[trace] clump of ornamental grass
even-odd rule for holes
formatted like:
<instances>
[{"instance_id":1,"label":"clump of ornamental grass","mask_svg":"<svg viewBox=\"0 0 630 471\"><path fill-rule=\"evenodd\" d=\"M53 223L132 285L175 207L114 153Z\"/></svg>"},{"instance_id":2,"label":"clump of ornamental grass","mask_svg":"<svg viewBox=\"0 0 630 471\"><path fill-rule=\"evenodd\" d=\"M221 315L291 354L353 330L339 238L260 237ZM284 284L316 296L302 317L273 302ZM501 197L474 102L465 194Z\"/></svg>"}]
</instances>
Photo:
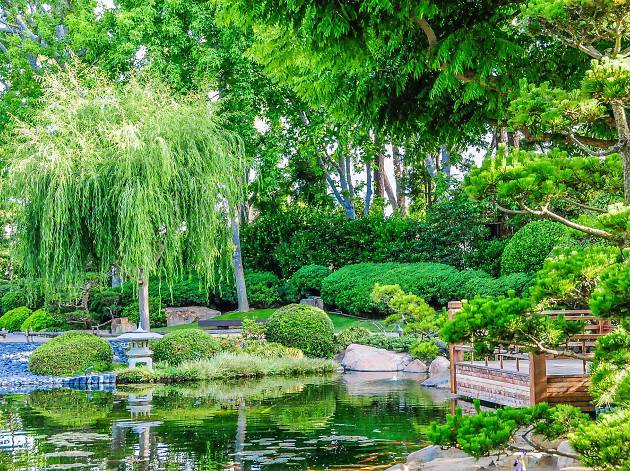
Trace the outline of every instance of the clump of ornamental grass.
<instances>
[{"instance_id":1,"label":"clump of ornamental grass","mask_svg":"<svg viewBox=\"0 0 630 471\"><path fill-rule=\"evenodd\" d=\"M178 366L159 365L154 372L141 368L124 369L117 372L117 383L159 382L176 383L225 379L254 378L269 376L296 376L329 374L336 371L338 365L330 360L304 357L300 358L285 357L281 358L266 358L245 354L220 353L209 359L203 359L184 362Z\"/></svg>"}]
</instances>

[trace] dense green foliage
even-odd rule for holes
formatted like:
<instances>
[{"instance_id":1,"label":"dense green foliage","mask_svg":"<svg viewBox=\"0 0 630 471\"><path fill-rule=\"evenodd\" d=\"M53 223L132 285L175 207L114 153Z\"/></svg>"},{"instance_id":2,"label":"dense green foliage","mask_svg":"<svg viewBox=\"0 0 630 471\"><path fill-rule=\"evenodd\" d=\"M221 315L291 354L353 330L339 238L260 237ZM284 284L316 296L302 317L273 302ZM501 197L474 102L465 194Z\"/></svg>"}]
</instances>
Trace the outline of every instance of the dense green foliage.
<instances>
[{"instance_id":1,"label":"dense green foliage","mask_svg":"<svg viewBox=\"0 0 630 471\"><path fill-rule=\"evenodd\" d=\"M453 200L446 199L429 209L425 219L403 218L396 216L385 218L380 215L351 220L340 214L331 214L318 210L307 210L292 207L287 210L261 214L255 221L242 227L242 244L246 267L257 270L272 271L286 278L304 266L309 264L337 268L353 263L394 261L407 262L431 261L445 263L461 268L482 268L498 274L497 258L503 248L488 240L489 230L484 224L488 219L482 211L483 206L469 202L463 192L458 192Z\"/></svg>"},{"instance_id":2,"label":"dense green foliage","mask_svg":"<svg viewBox=\"0 0 630 471\"><path fill-rule=\"evenodd\" d=\"M319 265L307 265L300 268L287 279L287 289L292 297L297 301L307 296L319 296L321 291L323 280L333 272L327 267Z\"/></svg>"},{"instance_id":3,"label":"dense green foliage","mask_svg":"<svg viewBox=\"0 0 630 471\"><path fill-rule=\"evenodd\" d=\"M3 295L0 301L0 307L2 308L2 312L5 313L11 310L27 304L26 296L23 291L19 290L12 290Z\"/></svg>"},{"instance_id":4,"label":"dense green foliage","mask_svg":"<svg viewBox=\"0 0 630 471\"><path fill-rule=\"evenodd\" d=\"M37 348L32 354L29 360L29 370L36 374L63 376L84 373L87 368L97 372L111 369L113 354L112 349L108 342L92 334L80 332L67 332L48 341Z\"/></svg>"},{"instance_id":5,"label":"dense green foliage","mask_svg":"<svg viewBox=\"0 0 630 471\"><path fill-rule=\"evenodd\" d=\"M446 447L455 446L476 457L487 456L494 452L507 449L516 432L523 427L530 426L547 438L554 439L561 437L566 437L568 433L587 422L589 417L572 406L563 405L551 408L545 403L530 408L502 408L495 411L481 412L478 400L475 404L478 413L471 415L464 415L459 407L455 415L448 416L444 424L432 423L428 438L434 443Z\"/></svg>"},{"instance_id":6,"label":"dense green foliage","mask_svg":"<svg viewBox=\"0 0 630 471\"><path fill-rule=\"evenodd\" d=\"M20 306L22 307L17 307L5 312L0 318L0 329L5 329L12 332L20 330L24 321L32 314L32 310L25 306Z\"/></svg>"},{"instance_id":7,"label":"dense green foliage","mask_svg":"<svg viewBox=\"0 0 630 471\"><path fill-rule=\"evenodd\" d=\"M220 349L220 345L218 341L200 329L185 329L166 334L162 339L157 340L150 345L154 353L154 360L157 362L164 362L176 366L191 360L212 358Z\"/></svg>"},{"instance_id":8,"label":"dense green foliage","mask_svg":"<svg viewBox=\"0 0 630 471\"><path fill-rule=\"evenodd\" d=\"M61 317L50 314L46 309L39 309L31 313L29 317L25 319L21 326L20 330L23 331L37 332L46 331L56 331L62 329L65 325Z\"/></svg>"},{"instance_id":9,"label":"dense green foliage","mask_svg":"<svg viewBox=\"0 0 630 471\"><path fill-rule=\"evenodd\" d=\"M286 346L301 349L306 356L329 358L334 354L334 327L330 319L325 312L315 307L299 304L290 304L279 309L270 317L267 326L267 339L272 342L276 342Z\"/></svg>"},{"instance_id":10,"label":"dense green foliage","mask_svg":"<svg viewBox=\"0 0 630 471\"><path fill-rule=\"evenodd\" d=\"M516 232L506 245L501 258L501 273L505 275L513 273L537 271L542 265L545 259L556 246L565 240L569 231L565 226L561 224L543 220L530 222Z\"/></svg>"},{"instance_id":11,"label":"dense green foliage","mask_svg":"<svg viewBox=\"0 0 630 471\"><path fill-rule=\"evenodd\" d=\"M279 305L281 301L281 294L282 284L276 275L270 272L259 272L249 271L245 273L245 280L248 298L250 306L257 308L267 308Z\"/></svg>"},{"instance_id":12,"label":"dense green foliage","mask_svg":"<svg viewBox=\"0 0 630 471\"><path fill-rule=\"evenodd\" d=\"M511 290L520 293L527 289L531 282L531 276L526 274L514 274L498 278L493 278L485 272L475 271L459 271L455 268L447 265L434 263L384 263L380 264L363 263L346 266L336 271L324 280L322 287L322 297L327 305L335 306L346 313L364 315L377 314L386 312L382 306L372 300L371 293L375 284L398 284L402 290L420 297L434 307L445 306L450 300L470 299L477 295L502 295Z\"/></svg>"},{"instance_id":13,"label":"dense green foliage","mask_svg":"<svg viewBox=\"0 0 630 471\"><path fill-rule=\"evenodd\" d=\"M336 351L341 351L348 347L348 345L355 343L360 343L364 339L372 334L367 328L362 327L358 326L354 326L343 330L335 334L334 342Z\"/></svg>"},{"instance_id":14,"label":"dense green foliage","mask_svg":"<svg viewBox=\"0 0 630 471\"><path fill-rule=\"evenodd\" d=\"M89 264L103 274L116 265L123 275L135 279L141 272L160 274L169 280L182 275L186 266L198 273L206 286L217 283L226 270L230 255L229 228L225 223L229 207L241 198L242 154L237 136L227 130L202 96L175 97L160 81L134 78L125 84L110 82L97 72L80 68L69 68L63 74L44 76L42 104L29 123L21 123L12 138L6 190L10 194L20 195L25 204L18 213L17 237L22 251L23 270L29 278L41 277L48 292L54 286L76 284Z\"/></svg>"}]
</instances>

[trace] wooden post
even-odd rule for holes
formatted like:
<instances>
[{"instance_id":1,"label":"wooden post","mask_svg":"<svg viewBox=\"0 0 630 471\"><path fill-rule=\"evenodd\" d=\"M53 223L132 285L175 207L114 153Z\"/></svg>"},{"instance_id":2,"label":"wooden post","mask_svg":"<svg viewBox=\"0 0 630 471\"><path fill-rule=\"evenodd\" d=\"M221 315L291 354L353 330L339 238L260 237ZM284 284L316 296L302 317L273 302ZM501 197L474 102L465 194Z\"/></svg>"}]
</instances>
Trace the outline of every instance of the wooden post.
<instances>
[{"instance_id":1,"label":"wooden post","mask_svg":"<svg viewBox=\"0 0 630 471\"><path fill-rule=\"evenodd\" d=\"M530 394L530 404L535 405L545 401L546 397L547 385L546 360L546 356L542 354L535 354L529 353L529 360Z\"/></svg>"},{"instance_id":2,"label":"wooden post","mask_svg":"<svg viewBox=\"0 0 630 471\"><path fill-rule=\"evenodd\" d=\"M450 369L450 389L452 394L457 394L456 373L456 363L463 362L463 352L458 350L454 344L450 344L449 347ZM448 304L448 319L452 320L457 313L462 309L462 301L450 301Z\"/></svg>"}]
</instances>

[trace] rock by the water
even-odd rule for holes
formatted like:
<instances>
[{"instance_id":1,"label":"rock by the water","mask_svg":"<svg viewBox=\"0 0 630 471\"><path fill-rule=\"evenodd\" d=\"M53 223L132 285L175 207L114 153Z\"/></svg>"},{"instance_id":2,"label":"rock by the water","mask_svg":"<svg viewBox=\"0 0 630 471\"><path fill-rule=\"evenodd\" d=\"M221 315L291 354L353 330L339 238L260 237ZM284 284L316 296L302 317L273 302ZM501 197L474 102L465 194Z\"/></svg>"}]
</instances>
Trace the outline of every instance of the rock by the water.
<instances>
[{"instance_id":1,"label":"rock by the water","mask_svg":"<svg viewBox=\"0 0 630 471\"><path fill-rule=\"evenodd\" d=\"M167 327L185 324L188 324L202 320L206 320L214 318L221 315L221 312L204 306L188 306L184 307L168 307L164 309L166 313Z\"/></svg>"},{"instance_id":2,"label":"rock by the water","mask_svg":"<svg viewBox=\"0 0 630 471\"><path fill-rule=\"evenodd\" d=\"M431 363L429 367L429 375L432 377L450 373L450 361L446 358L441 356L437 356Z\"/></svg>"},{"instance_id":3,"label":"rock by the water","mask_svg":"<svg viewBox=\"0 0 630 471\"><path fill-rule=\"evenodd\" d=\"M450 388L450 374L441 374L443 375L431 376L422 382L422 386L436 388Z\"/></svg>"},{"instance_id":4,"label":"rock by the water","mask_svg":"<svg viewBox=\"0 0 630 471\"><path fill-rule=\"evenodd\" d=\"M442 452L441 447L436 445L431 445L412 453L407 457L407 462L422 462L426 463L434 460L440 456Z\"/></svg>"},{"instance_id":5,"label":"rock by the water","mask_svg":"<svg viewBox=\"0 0 630 471\"><path fill-rule=\"evenodd\" d=\"M409 354L392 352L387 350L358 344L352 344L347 347L346 352L341 362L344 369L354 371L379 372L386 372L403 371L407 365L411 363L413 359Z\"/></svg>"},{"instance_id":6,"label":"rock by the water","mask_svg":"<svg viewBox=\"0 0 630 471\"><path fill-rule=\"evenodd\" d=\"M429 370L428 369L427 365L421 361L416 359L411 362L404 367L403 372L410 373L425 373Z\"/></svg>"}]
</instances>

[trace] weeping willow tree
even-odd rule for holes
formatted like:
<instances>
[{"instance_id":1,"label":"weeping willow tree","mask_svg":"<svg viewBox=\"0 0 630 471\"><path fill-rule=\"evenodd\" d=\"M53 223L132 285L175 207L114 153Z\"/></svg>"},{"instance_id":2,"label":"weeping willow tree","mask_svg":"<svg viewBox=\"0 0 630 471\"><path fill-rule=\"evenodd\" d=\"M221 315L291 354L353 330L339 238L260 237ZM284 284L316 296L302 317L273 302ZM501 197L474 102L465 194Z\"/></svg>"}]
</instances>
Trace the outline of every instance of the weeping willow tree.
<instances>
[{"instance_id":1,"label":"weeping willow tree","mask_svg":"<svg viewBox=\"0 0 630 471\"><path fill-rule=\"evenodd\" d=\"M141 328L149 328L148 295L148 275L158 275L169 282L186 273L196 272L211 287L230 271L230 256L233 250L229 222L230 211L240 199L243 168L241 148L237 137L225 129L204 95L176 97L163 85L153 80L132 78L124 84L110 82L92 70L71 70L44 77L42 105L29 123L17 126L7 158L6 192L19 203L20 211L17 227L18 245L26 276L40 278L49 289L73 285L87 268L105 273L114 265L125 277L137 279Z\"/></svg>"}]
</instances>

